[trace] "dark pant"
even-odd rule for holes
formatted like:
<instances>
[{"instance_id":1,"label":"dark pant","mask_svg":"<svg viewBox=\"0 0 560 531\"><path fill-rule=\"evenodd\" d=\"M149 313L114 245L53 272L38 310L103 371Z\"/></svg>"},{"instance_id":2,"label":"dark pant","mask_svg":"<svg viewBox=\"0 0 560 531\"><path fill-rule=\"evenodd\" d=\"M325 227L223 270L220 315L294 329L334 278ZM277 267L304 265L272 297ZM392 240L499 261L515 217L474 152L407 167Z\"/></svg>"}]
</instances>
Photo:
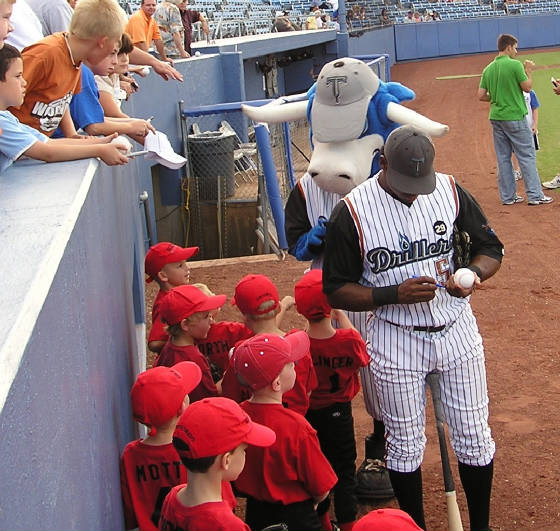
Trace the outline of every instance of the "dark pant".
<instances>
[{"instance_id":1,"label":"dark pant","mask_svg":"<svg viewBox=\"0 0 560 531\"><path fill-rule=\"evenodd\" d=\"M246 516L245 520L247 524L252 530L257 531L274 524L285 523L288 527L288 531L321 531L321 526L320 521L311 499L286 505L279 503L273 503L261 501L248 496L246 507Z\"/></svg>"},{"instance_id":2,"label":"dark pant","mask_svg":"<svg viewBox=\"0 0 560 531\"><path fill-rule=\"evenodd\" d=\"M321 409L308 410L306 417L312 426L316 429L321 448L337 475L338 481L333 490L334 494L334 510L337 522L342 523L352 522L356 519L358 502L355 493L356 482L355 477L356 446L351 401L350 402L336 403Z\"/></svg>"}]
</instances>

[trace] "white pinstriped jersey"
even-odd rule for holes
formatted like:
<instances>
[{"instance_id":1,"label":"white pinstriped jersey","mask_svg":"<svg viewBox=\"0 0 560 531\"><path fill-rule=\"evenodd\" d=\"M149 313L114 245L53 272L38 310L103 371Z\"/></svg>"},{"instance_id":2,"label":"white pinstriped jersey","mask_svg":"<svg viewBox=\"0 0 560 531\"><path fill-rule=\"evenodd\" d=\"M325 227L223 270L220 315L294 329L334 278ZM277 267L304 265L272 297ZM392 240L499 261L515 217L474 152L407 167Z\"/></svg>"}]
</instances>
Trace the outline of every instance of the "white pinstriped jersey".
<instances>
[{"instance_id":1,"label":"white pinstriped jersey","mask_svg":"<svg viewBox=\"0 0 560 531\"><path fill-rule=\"evenodd\" d=\"M324 216L328 220L333 209L343 197L339 194L322 190L315 182L311 176L306 172L298 182L298 184L305 197L307 214L310 223L312 227L316 225L320 216ZM311 269L317 269L322 266L323 256L321 255L313 259Z\"/></svg>"},{"instance_id":2,"label":"white pinstriped jersey","mask_svg":"<svg viewBox=\"0 0 560 531\"><path fill-rule=\"evenodd\" d=\"M361 284L374 287L395 285L415 276L430 276L443 284L453 272L453 250L451 242L454 221L458 214L459 204L453 177L436 172L436 190L430 195L421 195L409 206L395 199L380 187L376 176L351 191L344 199L351 214L358 232L363 260L363 270ZM403 326L436 326L447 325L455 321L468 305L468 299L452 297L444 288L437 290L435 298L431 301L406 305L388 305L377 308L374 313L378 318Z\"/></svg>"}]
</instances>

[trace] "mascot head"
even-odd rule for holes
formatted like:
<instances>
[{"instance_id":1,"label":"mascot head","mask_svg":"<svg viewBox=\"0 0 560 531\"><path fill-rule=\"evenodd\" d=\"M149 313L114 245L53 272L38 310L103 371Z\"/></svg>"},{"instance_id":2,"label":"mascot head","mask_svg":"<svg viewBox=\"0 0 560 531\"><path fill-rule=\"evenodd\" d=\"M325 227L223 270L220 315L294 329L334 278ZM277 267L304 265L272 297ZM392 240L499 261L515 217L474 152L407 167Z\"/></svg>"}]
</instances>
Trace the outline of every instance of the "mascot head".
<instances>
[{"instance_id":1,"label":"mascot head","mask_svg":"<svg viewBox=\"0 0 560 531\"><path fill-rule=\"evenodd\" d=\"M386 139L392 130L403 124L414 125L428 134L439 137L449 130L447 126L431 120L401 105L400 102L413 99L414 92L398 83L386 83L380 80L370 67L362 61L351 58L341 58L325 64L319 74L317 82L308 91L305 101L259 107L243 106L243 111L252 119L259 122L275 123L299 119L306 116L311 124L310 136L313 152L307 171L322 190L344 195L379 170L378 155Z\"/></svg>"}]
</instances>

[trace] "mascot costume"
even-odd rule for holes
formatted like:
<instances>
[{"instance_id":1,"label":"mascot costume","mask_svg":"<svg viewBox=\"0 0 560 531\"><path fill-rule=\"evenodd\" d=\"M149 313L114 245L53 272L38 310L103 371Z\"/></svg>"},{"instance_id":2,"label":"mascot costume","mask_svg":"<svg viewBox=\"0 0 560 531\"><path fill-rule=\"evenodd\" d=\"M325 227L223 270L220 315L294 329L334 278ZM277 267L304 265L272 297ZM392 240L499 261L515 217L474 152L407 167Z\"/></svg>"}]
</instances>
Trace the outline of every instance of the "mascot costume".
<instances>
[{"instance_id":1,"label":"mascot costume","mask_svg":"<svg viewBox=\"0 0 560 531\"><path fill-rule=\"evenodd\" d=\"M291 121L307 117L311 124L312 155L307 171L292 190L285 207L285 229L290 254L303 261L312 260L312 268L321 268L326 224L332 210L344 195L379 171L378 159L385 140L393 129L405 124L414 125L432 136L441 136L447 132L448 126L433 121L401 105L401 101L412 100L415 96L414 92L398 83L381 81L365 62L351 58L340 58L325 65L304 100L285 103L288 99L281 99L262 107L243 106L243 111L256 122L275 123ZM385 448L385 431L371 372L366 367L361 370L362 387L367 411L373 418L373 432L365 439L365 459L358 469L356 495L363 500L391 498L393 493L384 460ZM373 317L371 312L347 312L354 325L366 340L366 320Z\"/></svg>"}]
</instances>

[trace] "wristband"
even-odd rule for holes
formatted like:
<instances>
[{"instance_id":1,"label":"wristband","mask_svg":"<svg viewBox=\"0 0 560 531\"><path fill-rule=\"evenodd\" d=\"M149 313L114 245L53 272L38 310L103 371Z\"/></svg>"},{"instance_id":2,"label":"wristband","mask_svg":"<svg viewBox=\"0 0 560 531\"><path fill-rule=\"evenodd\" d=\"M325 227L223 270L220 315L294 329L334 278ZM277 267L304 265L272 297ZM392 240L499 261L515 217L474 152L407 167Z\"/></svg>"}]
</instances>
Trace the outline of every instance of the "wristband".
<instances>
[{"instance_id":1,"label":"wristband","mask_svg":"<svg viewBox=\"0 0 560 531\"><path fill-rule=\"evenodd\" d=\"M391 285L389 286L372 288L372 299L374 307L379 307L385 305L398 303L398 285Z\"/></svg>"},{"instance_id":2,"label":"wristband","mask_svg":"<svg viewBox=\"0 0 560 531\"><path fill-rule=\"evenodd\" d=\"M474 265L469 265L467 268L476 273L480 279L481 281L482 279L482 274L481 269Z\"/></svg>"}]
</instances>

